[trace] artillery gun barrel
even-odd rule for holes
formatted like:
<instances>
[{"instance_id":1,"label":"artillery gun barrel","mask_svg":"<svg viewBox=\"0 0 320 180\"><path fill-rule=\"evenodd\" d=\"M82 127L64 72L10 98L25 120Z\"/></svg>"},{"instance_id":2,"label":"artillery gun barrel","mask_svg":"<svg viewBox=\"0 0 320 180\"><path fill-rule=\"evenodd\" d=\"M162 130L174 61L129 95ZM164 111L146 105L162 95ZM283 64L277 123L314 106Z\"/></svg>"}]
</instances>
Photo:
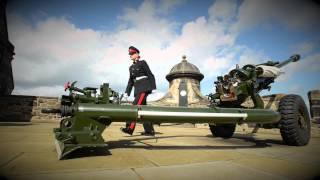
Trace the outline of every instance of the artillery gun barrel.
<instances>
[{"instance_id":1,"label":"artillery gun barrel","mask_svg":"<svg viewBox=\"0 0 320 180\"><path fill-rule=\"evenodd\" d=\"M60 121L60 128L55 128L54 130L56 141L56 147L58 154L58 158L61 159L65 157L72 152L80 148L101 147L105 147L105 142L101 134L107 126L108 126L113 122L126 122L131 121L142 122L165 123L198 123L221 124L225 124L248 123L253 122L261 124L278 122L281 117L278 112L268 109L252 109L230 108L211 108L207 107L201 108L175 107L144 106L134 105L99 104L98 104L85 103L81 103L71 106L62 106L60 110L62 116L68 117ZM49 113L55 113L59 111L58 109L47 109L42 112Z\"/></svg>"},{"instance_id":2,"label":"artillery gun barrel","mask_svg":"<svg viewBox=\"0 0 320 180\"><path fill-rule=\"evenodd\" d=\"M296 62L300 60L300 55L298 54L294 55L293 55L288 59L276 65L275 66L279 68L280 68L292 62Z\"/></svg>"},{"instance_id":3,"label":"artillery gun barrel","mask_svg":"<svg viewBox=\"0 0 320 180\"><path fill-rule=\"evenodd\" d=\"M122 122L135 120L138 122L146 122L144 121L159 123L229 123L248 122L265 123L269 123L279 121L280 117L279 113L271 110L265 109L252 109L230 108L198 108L176 107L139 106L127 105L116 105L112 104L108 105L90 104L80 103L77 107L69 109L73 111L75 116L77 116L88 119L107 119L113 122Z\"/></svg>"}]
</instances>

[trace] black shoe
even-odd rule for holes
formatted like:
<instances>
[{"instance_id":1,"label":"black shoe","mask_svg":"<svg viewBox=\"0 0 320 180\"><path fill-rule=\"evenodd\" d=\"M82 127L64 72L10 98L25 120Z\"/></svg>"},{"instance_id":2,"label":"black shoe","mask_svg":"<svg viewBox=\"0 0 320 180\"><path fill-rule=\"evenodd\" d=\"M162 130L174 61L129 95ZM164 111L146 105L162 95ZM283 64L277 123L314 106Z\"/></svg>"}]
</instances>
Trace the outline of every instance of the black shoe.
<instances>
[{"instance_id":1,"label":"black shoe","mask_svg":"<svg viewBox=\"0 0 320 180\"><path fill-rule=\"evenodd\" d=\"M142 132L141 135L148 136L155 136L155 133L153 132Z\"/></svg>"},{"instance_id":2,"label":"black shoe","mask_svg":"<svg viewBox=\"0 0 320 180\"><path fill-rule=\"evenodd\" d=\"M120 130L124 133L131 135L133 134L133 130L129 130L131 129L121 127Z\"/></svg>"}]
</instances>

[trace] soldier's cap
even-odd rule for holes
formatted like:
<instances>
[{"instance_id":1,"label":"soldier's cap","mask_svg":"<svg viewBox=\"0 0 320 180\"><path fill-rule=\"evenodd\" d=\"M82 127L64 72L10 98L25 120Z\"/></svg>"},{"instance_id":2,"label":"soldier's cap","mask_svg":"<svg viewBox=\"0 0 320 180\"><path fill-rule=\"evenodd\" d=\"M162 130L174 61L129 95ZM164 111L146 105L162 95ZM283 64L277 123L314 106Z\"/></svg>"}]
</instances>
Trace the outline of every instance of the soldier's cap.
<instances>
[{"instance_id":1,"label":"soldier's cap","mask_svg":"<svg viewBox=\"0 0 320 180\"><path fill-rule=\"evenodd\" d=\"M134 46L130 46L129 49L129 55L132 55L136 53L140 53L140 51L136 48Z\"/></svg>"}]
</instances>

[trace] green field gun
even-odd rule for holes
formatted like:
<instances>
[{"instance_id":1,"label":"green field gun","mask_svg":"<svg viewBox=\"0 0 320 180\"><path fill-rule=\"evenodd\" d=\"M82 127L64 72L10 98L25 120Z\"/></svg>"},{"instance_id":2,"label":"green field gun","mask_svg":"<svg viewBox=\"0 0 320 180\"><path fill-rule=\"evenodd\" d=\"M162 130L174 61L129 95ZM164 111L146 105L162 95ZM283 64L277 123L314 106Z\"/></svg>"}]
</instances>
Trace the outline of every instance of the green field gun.
<instances>
[{"instance_id":1,"label":"green field gun","mask_svg":"<svg viewBox=\"0 0 320 180\"><path fill-rule=\"evenodd\" d=\"M110 88L108 83L105 83L100 86L100 95L97 95L97 88L90 87L86 87L82 89L79 88L75 86L75 85L77 81L72 82L74 83L67 82L64 86L65 91L69 90L69 96L62 96L62 101L71 103L86 103L105 104L119 102L120 98L119 93L118 93Z\"/></svg>"},{"instance_id":2,"label":"green field gun","mask_svg":"<svg viewBox=\"0 0 320 180\"><path fill-rule=\"evenodd\" d=\"M78 81L71 82L73 83L68 82L64 85L64 89L65 91L69 90L69 95L62 95L60 100L61 104L60 109L45 108L41 110L44 113L60 113L62 117L68 116L70 111L69 110L72 106L81 103L105 104L113 103L114 104L119 104L121 99L123 95L121 95L117 92L109 88L109 84L105 83L100 86L100 95L97 95L97 89L99 88L87 87L81 89L75 86L76 82Z\"/></svg>"},{"instance_id":3,"label":"green field gun","mask_svg":"<svg viewBox=\"0 0 320 180\"><path fill-rule=\"evenodd\" d=\"M237 67L224 76L218 76L216 81L214 82L216 87L216 93L212 94L209 94L210 101L221 107L239 107L240 109L242 103L244 103L249 97L253 100L254 108L264 108L263 102L259 94L261 91L266 89L269 90L271 89L271 85L274 81L281 73L280 68L292 62L296 62L300 59L300 55L293 55L288 59L280 63L276 61L268 61L268 62L256 65L250 64L245 65L241 68Z\"/></svg>"},{"instance_id":4,"label":"green field gun","mask_svg":"<svg viewBox=\"0 0 320 180\"><path fill-rule=\"evenodd\" d=\"M225 104L220 98L229 90L217 88L218 92L210 95L211 103L206 107L168 107L137 105L125 105L121 104L121 96L108 88L107 84L102 85L100 96L91 96L95 88L88 88L80 89L74 87L74 83L70 85L66 86L70 92L69 96L63 96L60 109L43 109L43 112L50 113L55 113L59 112L63 118L60 123L60 127L54 129L56 146L59 160L65 158L71 153L82 148L91 148L102 147L107 148L105 141L102 136L102 132L113 122L124 122L128 121L162 123L208 123L213 136L217 137L228 138L232 137L235 130L236 124L243 123L274 124L280 129L281 135L285 143L289 145L300 146L308 144L310 137L310 118L305 104L302 98L297 95L287 95L282 97L276 110L266 109L260 104L256 102L255 106L251 108L241 106L239 103L242 95L248 97L258 95L261 89L265 89L267 84L265 84L259 88L258 80L262 72L258 68L262 68L267 65L258 66L251 65L245 66L241 69L237 68L229 73L231 78L238 78L238 86L240 87L235 86L238 98ZM82 93L82 95L74 95L74 91ZM219 87L222 82L222 81L215 84ZM269 66L281 65L276 63ZM220 103L215 102L219 99Z\"/></svg>"}]
</instances>

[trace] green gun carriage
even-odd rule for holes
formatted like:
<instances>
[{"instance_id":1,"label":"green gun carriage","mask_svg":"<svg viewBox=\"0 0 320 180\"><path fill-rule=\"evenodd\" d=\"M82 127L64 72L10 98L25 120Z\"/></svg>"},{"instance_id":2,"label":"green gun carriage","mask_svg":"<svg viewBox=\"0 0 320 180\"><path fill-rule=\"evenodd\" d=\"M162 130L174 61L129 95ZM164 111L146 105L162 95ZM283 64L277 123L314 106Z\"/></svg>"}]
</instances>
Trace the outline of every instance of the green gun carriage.
<instances>
[{"instance_id":1,"label":"green gun carriage","mask_svg":"<svg viewBox=\"0 0 320 180\"><path fill-rule=\"evenodd\" d=\"M307 108L303 100L300 96L291 94L287 95L278 96L277 102L273 109L266 108L263 99L259 94L262 90L271 88L270 85L280 73L280 68L292 62L296 62L300 59L300 55L293 55L287 60L280 63L271 61L257 65L246 65L241 68L237 67L223 77L219 77L215 83L216 89L216 93L208 94L209 103L207 107L167 107L135 105L124 105L121 103L122 95L112 90L107 83L100 86L100 95L96 95L97 89L88 87L83 89L75 87L75 83L65 85L65 90L69 90L70 94L62 96L60 109L42 109L42 113L60 113L63 118L60 123L60 127L54 129L56 146L59 160L65 158L71 153L78 149L85 148L107 147L101 133L113 122L124 122L128 121L162 123L208 123L213 136L217 137L228 138L232 137L237 123L255 123L264 128L279 128L283 140L287 145L298 146L302 146L308 144L310 137L310 120ZM252 106L247 106L243 105L250 99Z\"/></svg>"}]
</instances>

